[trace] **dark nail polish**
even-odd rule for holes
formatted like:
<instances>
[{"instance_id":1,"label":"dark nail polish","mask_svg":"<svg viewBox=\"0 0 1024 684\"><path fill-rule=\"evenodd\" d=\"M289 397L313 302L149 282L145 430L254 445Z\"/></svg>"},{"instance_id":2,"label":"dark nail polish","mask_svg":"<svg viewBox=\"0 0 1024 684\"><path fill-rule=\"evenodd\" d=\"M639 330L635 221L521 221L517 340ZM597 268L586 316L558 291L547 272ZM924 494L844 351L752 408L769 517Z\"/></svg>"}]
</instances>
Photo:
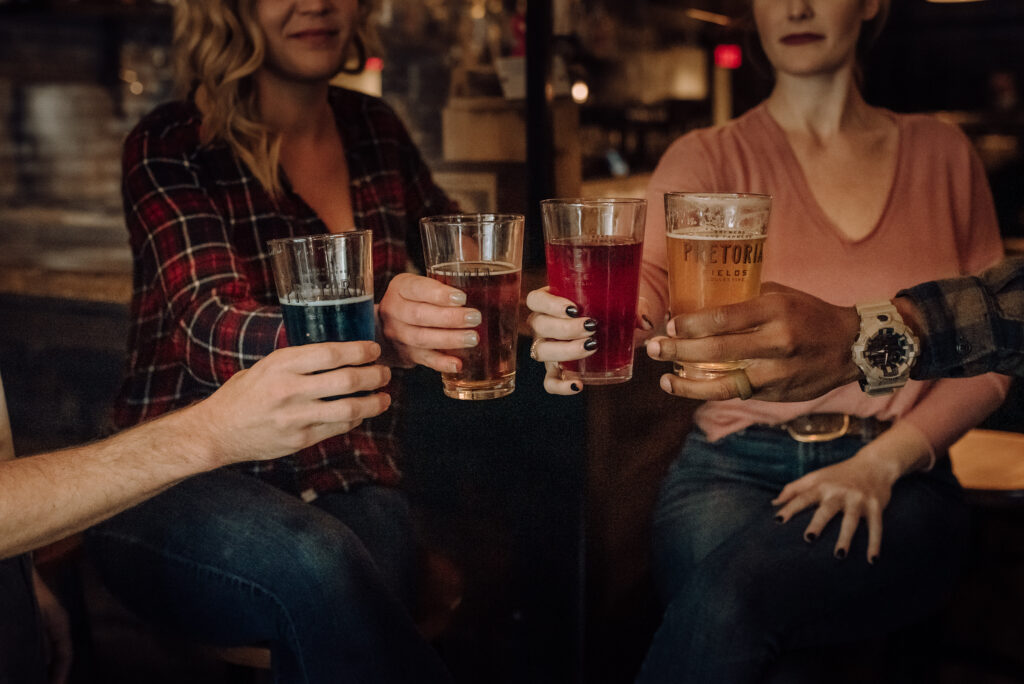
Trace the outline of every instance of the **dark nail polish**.
<instances>
[{"instance_id":1,"label":"dark nail polish","mask_svg":"<svg viewBox=\"0 0 1024 684\"><path fill-rule=\"evenodd\" d=\"M585 350L590 351L597 349L597 340L593 338L588 338L583 345Z\"/></svg>"},{"instance_id":2,"label":"dark nail polish","mask_svg":"<svg viewBox=\"0 0 1024 684\"><path fill-rule=\"evenodd\" d=\"M806 533L804 536L805 541L809 543L814 541L816 538L816 534L812 533Z\"/></svg>"},{"instance_id":3,"label":"dark nail polish","mask_svg":"<svg viewBox=\"0 0 1024 684\"><path fill-rule=\"evenodd\" d=\"M875 564L878 559L878 555L872 555L869 559L869 563L873 565Z\"/></svg>"},{"instance_id":4,"label":"dark nail polish","mask_svg":"<svg viewBox=\"0 0 1024 684\"><path fill-rule=\"evenodd\" d=\"M569 317L575 318L579 316L579 312L577 307L573 305L569 305L571 306L566 307L565 312Z\"/></svg>"},{"instance_id":5,"label":"dark nail polish","mask_svg":"<svg viewBox=\"0 0 1024 684\"><path fill-rule=\"evenodd\" d=\"M783 516L779 515L778 515L774 517L775 522L781 524L785 521L784 520Z\"/></svg>"},{"instance_id":6,"label":"dark nail polish","mask_svg":"<svg viewBox=\"0 0 1024 684\"><path fill-rule=\"evenodd\" d=\"M571 383L570 387L573 392L580 392L580 387L575 383Z\"/></svg>"},{"instance_id":7,"label":"dark nail polish","mask_svg":"<svg viewBox=\"0 0 1024 684\"><path fill-rule=\"evenodd\" d=\"M598 326L597 321L593 319L588 319L584 322L583 326L585 330L592 332L596 330Z\"/></svg>"},{"instance_id":8,"label":"dark nail polish","mask_svg":"<svg viewBox=\"0 0 1024 684\"><path fill-rule=\"evenodd\" d=\"M835 557L841 560L846 558L847 552L844 548L840 548L835 551Z\"/></svg>"}]
</instances>

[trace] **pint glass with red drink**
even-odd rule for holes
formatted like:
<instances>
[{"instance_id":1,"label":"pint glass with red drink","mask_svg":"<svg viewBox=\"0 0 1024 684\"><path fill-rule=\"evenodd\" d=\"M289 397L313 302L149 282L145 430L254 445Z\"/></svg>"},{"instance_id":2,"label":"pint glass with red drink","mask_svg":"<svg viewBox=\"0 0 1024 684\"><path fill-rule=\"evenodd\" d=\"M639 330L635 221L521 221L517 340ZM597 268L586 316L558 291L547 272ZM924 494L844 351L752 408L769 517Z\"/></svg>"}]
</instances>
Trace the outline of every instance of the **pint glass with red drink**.
<instances>
[{"instance_id":1,"label":"pint glass with red drink","mask_svg":"<svg viewBox=\"0 0 1024 684\"><path fill-rule=\"evenodd\" d=\"M549 287L552 293L573 301L582 317L594 319L597 323L595 352L585 359L560 363L561 369L575 374L586 384L615 384L632 378L639 281L646 210L645 199L604 199L550 199L541 202Z\"/></svg>"},{"instance_id":2,"label":"pint glass with red drink","mask_svg":"<svg viewBox=\"0 0 1024 684\"><path fill-rule=\"evenodd\" d=\"M427 272L430 277L463 291L467 299L466 306L480 311L483 320L476 329L479 341L475 347L442 351L462 360L462 369L457 373L442 373L443 390L448 397L471 400L496 398L510 394L515 388L516 348L518 333L518 307L520 296L524 216L512 214L467 214L426 217L420 221Z\"/></svg>"}]
</instances>

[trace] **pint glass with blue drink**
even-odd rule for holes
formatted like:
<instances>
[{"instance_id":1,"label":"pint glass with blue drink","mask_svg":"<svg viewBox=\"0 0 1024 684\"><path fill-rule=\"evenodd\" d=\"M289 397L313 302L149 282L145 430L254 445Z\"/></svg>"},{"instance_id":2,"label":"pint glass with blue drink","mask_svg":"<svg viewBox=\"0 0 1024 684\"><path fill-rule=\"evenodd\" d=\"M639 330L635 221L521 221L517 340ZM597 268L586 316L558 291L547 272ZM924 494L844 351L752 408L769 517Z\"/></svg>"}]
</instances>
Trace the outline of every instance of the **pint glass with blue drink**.
<instances>
[{"instance_id":1,"label":"pint glass with blue drink","mask_svg":"<svg viewBox=\"0 0 1024 684\"><path fill-rule=\"evenodd\" d=\"M278 239L268 242L273 263L276 286L289 344L299 345L331 341L375 340L373 287L372 234L367 229L343 233Z\"/></svg>"}]
</instances>

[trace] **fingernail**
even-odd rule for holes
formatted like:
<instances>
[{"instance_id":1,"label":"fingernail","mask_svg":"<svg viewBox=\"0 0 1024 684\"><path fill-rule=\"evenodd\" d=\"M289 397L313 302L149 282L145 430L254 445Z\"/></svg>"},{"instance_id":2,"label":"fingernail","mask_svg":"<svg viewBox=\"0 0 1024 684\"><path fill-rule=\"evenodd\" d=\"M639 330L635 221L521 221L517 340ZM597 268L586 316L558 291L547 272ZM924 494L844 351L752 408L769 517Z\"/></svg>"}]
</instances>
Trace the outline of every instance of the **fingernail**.
<instances>
[{"instance_id":1,"label":"fingernail","mask_svg":"<svg viewBox=\"0 0 1024 684\"><path fill-rule=\"evenodd\" d=\"M465 321L467 324L475 326L481 324L482 320L482 314L478 311L472 311L465 315Z\"/></svg>"},{"instance_id":2,"label":"fingernail","mask_svg":"<svg viewBox=\"0 0 1024 684\"><path fill-rule=\"evenodd\" d=\"M874 563L878 560L878 556L877 554L869 557L868 562L873 565L876 564Z\"/></svg>"},{"instance_id":3,"label":"fingernail","mask_svg":"<svg viewBox=\"0 0 1024 684\"><path fill-rule=\"evenodd\" d=\"M816 538L816 534L812 533L805 533L804 537L805 541L809 543L813 542Z\"/></svg>"},{"instance_id":4,"label":"fingernail","mask_svg":"<svg viewBox=\"0 0 1024 684\"><path fill-rule=\"evenodd\" d=\"M775 515L774 519L776 523L781 524L784 522L784 518L780 515Z\"/></svg>"},{"instance_id":5,"label":"fingernail","mask_svg":"<svg viewBox=\"0 0 1024 684\"><path fill-rule=\"evenodd\" d=\"M466 304L466 297L465 293L461 292L457 292L449 295L449 299L452 304L456 306L462 306Z\"/></svg>"},{"instance_id":6,"label":"fingernail","mask_svg":"<svg viewBox=\"0 0 1024 684\"><path fill-rule=\"evenodd\" d=\"M669 394L672 394L672 384L667 376L662 376L659 382L659 385L662 390Z\"/></svg>"},{"instance_id":7,"label":"fingernail","mask_svg":"<svg viewBox=\"0 0 1024 684\"><path fill-rule=\"evenodd\" d=\"M464 333L464 347L473 347L477 345L479 341L479 337L477 332L473 331L468 332Z\"/></svg>"},{"instance_id":8,"label":"fingernail","mask_svg":"<svg viewBox=\"0 0 1024 684\"><path fill-rule=\"evenodd\" d=\"M836 558L841 560L846 558L847 553L846 549L840 548L835 551L834 555Z\"/></svg>"},{"instance_id":9,"label":"fingernail","mask_svg":"<svg viewBox=\"0 0 1024 684\"><path fill-rule=\"evenodd\" d=\"M654 358L658 358L661 353L661 349L660 342L656 340L650 340L647 344L648 355Z\"/></svg>"},{"instance_id":10,"label":"fingernail","mask_svg":"<svg viewBox=\"0 0 1024 684\"><path fill-rule=\"evenodd\" d=\"M570 387L573 392L580 392L580 387L575 383L571 383Z\"/></svg>"},{"instance_id":11,"label":"fingernail","mask_svg":"<svg viewBox=\"0 0 1024 684\"><path fill-rule=\"evenodd\" d=\"M591 337L586 340L583 345L585 350L590 351L596 349L598 345L597 340Z\"/></svg>"},{"instance_id":12,"label":"fingernail","mask_svg":"<svg viewBox=\"0 0 1024 684\"><path fill-rule=\"evenodd\" d=\"M460 371L460 365L458 361L454 361L448 364L448 372L457 373Z\"/></svg>"},{"instance_id":13,"label":"fingernail","mask_svg":"<svg viewBox=\"0 0 1024 684\"><path fill-rule=\"evenodd\" d=\"M676 336L676 328L674 322L674 320L670 320L666 327L666 331L668 335L672 336Z\"/></svg>"},{"instance_id":14,"label":"fingernail","mask_svg":"<svg viewBox=\"0 0 1024 684\"><path fill-rule=\"evenodd\" d=\"M652 321L645 315L640 315L643 322L643 330L650 330L654 328Z\"/></svg>"},{"instance_id":15,"label":"fingernail","mask_svg":"<svg viewBox=\"0 0 1024 684\"><path fill-rule=\"evenodd\" d=\"M566 307L565 312L569 317L575 318L579 316L578 308L574 305L570 305Z\"/></svg>"},{"instance_id":16,"label":"fingernail","mask_svg":"<svg viewBox=\"0 0 1024 684\"><path fill-rule=\"evenodd\" d=\"M585 330L592 332L597 329L598 325L597 321L594 319L588 319L584 322L583 326Z\"/></svg>"}]
</instances>

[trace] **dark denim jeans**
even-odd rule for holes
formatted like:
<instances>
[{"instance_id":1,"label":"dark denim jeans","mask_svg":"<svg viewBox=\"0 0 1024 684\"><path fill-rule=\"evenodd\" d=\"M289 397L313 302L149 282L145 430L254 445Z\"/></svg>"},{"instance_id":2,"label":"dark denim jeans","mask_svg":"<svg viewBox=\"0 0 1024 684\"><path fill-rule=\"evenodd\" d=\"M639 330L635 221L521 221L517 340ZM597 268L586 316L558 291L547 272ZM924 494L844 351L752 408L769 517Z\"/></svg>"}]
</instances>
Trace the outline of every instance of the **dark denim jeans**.
<instances>
[{"instance_id":1,"label":"dark denim jeans","mask_svg":"<svg viewBox=\"0 0 1024 684\"><path fill-rule=\"evenodd\" d=\"M832 556L840 519L831 521L819 539L809 544L802 537L813 511L804 511L782 526L775 521L771 501L787 483L813 470L847 459L864 445L857 437L803 445L778 431L751 427L711 444L700 431L692 433L664 480L654 520L653 572L667 608L637 680L645 684L667 682L738 684L760 681L773 661L785 650L850 641L881 634L920 620L939 608L959 574L969 533L968 511L947 459L941 459L932 472L908 475L896 483L884 515L881 555L873 566L866 561L867 531L862 519L846 560Z\"/></svg>"},{"instance_id":2,"label":"dark denim jeans","mask_svg":"<svg viewBox=\"0 0 1024 684\"><path fill-rule=\"evenodd\" d=\"M42 629L36 604L31 576L31 559L26 555L0 560L0 684L42 684L47 681L46 655Z\"/></svg>"},{"instance_id":3,"label":"dark denim jeans","mask_svg":"<svg viewBox=\"0 0 1024 684\"><path fill-rule=\"evenodd\" d=\"M221 646L265 644L271 648L275 681L283 684L341 682L450 682L440 658L418 633L404 601L411 596L414 544L408 502L398 490L376 486L362 486L348 493L330 494L308 504L248 475L223 470L194 477L94 528L87 539L107 587L144 620L198 642Z\"/></svg>"}]
</instances>

